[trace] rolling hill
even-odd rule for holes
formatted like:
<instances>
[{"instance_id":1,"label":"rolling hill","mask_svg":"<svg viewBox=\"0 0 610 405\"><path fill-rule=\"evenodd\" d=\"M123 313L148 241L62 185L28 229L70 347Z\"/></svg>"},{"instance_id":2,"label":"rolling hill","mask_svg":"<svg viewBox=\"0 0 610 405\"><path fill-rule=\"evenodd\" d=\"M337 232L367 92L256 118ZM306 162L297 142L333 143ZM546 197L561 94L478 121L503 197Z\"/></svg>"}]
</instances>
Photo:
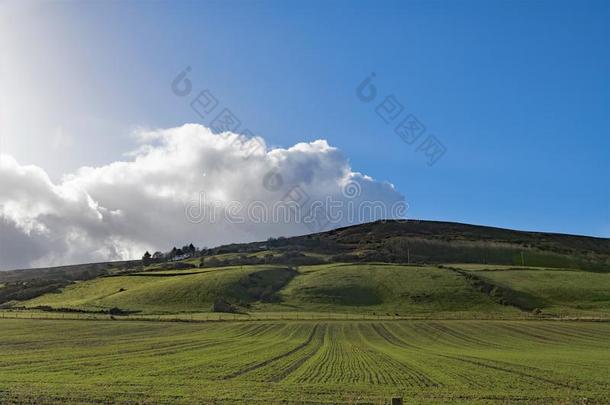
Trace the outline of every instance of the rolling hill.
<instances>
[{"instance_id":1,"label":"rolling hill","mask_svg":"<svg viewBox=\"0 0 610 405\"><path fill-rule=\"evenodd\" d=\"M428 221L385 221L359 225L311 235L273 239L263 242L227 245L205 250L199 256L175 262L160 262L144 265L138 261L16 271L0 273L0 302L6 308L58 311L108 312L113 309L122 313L155 314L188 314L214 311L248 313L314 313L381 314L405 317L459 318L544 316L551 317L610 317L610 239L520 231L470 225ZM218 301L224 303L225 309L218 308Z\"/></svg>"}]
</instances>

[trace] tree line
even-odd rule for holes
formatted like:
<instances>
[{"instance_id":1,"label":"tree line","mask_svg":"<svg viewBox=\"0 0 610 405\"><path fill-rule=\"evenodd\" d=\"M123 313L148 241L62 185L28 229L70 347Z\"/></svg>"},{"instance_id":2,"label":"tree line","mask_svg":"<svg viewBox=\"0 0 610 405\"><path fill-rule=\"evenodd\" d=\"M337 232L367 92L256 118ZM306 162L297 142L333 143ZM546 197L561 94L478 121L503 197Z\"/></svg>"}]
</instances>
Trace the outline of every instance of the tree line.
<instances>
[{"instance_id":1,"label":"tree line","mask_svg":"<svg viewBox=\"0 0 610 405\"><path fill-rule=\"evenodd\" d=\"M185 245L181 248L174 247L168 252L155 251L151 256L150 251L146 251L142 257L142 261L143 265L147 265L151 263L159 262L176 260L180 260L188 258L195 257L201 254L206 250L205 248L201 249L191 244Z\"/></svg>"}]
</instances>

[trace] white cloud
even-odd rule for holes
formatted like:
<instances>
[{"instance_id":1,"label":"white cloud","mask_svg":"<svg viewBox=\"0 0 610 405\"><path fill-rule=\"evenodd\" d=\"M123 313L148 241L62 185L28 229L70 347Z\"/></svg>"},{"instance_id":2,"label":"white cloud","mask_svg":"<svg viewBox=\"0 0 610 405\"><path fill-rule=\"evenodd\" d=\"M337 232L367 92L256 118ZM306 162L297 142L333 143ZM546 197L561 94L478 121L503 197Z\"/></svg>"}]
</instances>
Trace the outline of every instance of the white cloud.
<instances>
[{"instance_id":1,"label":"white cloud","mask_svg":"<svg viewBox=\"0 0 610 405\"><path fill-rule=\"evenodd\" d=\"M209 246L231 242L263 240L270 236L290 236L357 222L403 215L404 199L389 183L375 181L369 177L352 171L345 156L323 140L299 144L287 149L268 149L262 138L248 138L232 133L215 134L201 125L187 124L182 127L138 133L141 148L126 155L127 160L119 161L100 167L84 167L55 185L41 167L21 165L9 155L0 155L0 268L52 265L93 261L139 258L144 250L163 250L189 242ZM292 216L288 221L273 217L279 201L292 199L293 208L300 210L308 225ZM321 207L311 208L314 201L331 202L337 208ZM310 221L312 211L325 221ZM261 214L261 207L266 207L266 212Z\"/></svg>"}]
</instances>

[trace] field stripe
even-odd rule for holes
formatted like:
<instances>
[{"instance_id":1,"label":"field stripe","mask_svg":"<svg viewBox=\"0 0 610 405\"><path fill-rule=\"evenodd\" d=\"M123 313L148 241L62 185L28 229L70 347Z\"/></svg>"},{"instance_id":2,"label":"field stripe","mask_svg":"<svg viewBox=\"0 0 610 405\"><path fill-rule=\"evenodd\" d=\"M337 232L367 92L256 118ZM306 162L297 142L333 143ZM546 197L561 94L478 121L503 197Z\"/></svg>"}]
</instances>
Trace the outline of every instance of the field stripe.
<instances>
[{"instance_id":1,"label":"field stripe","mask_svg":"<svg viewBox=\"0 0 610 405\"><path fill-rule=\"evenodd\" d=\"M235 378L272 363L277 361L294 353L308 345L312 340L319 326L316 322L312 331L308 337L306 341L300 344L291 350L261 362L255 364L225 376L223 379L231 379Z\"/></svg>"},{"instance_id":2,"label":"field stripe","mask_svg":"<svg viewBox=\"0 0 610 405\"><path fill-rule=\"evenodd\" d=\"M315 344L313 345L313 349L295 361L286 368L279 374L273 377L271 381L275 382L279 382L284 380L290 375L303 365L307 361L318 353L323 344L327 329L327 325L323 325L315 340Z\"/></svg>"},{"instance_id":3,"label":"field stripe","mask_svg":"<svg viewBox=\"0 0 610 405\"><path fill-rule=\"evenodd\" d=\"M375 351L376 355L381 356L387 364L387 373L391 376L402 373L409 376L410 379L415 382L417 386L428 387L439 387L443 385L440 382L436 381L427 374L419 367L412 362L408 362L403 358L397 358L392 352L388 353L372 343L369 336L362 336L365 343ZM409 349L403 353L419 353L420 349L417 346L411 345L398 338L388 331L384 324L378 324L374 323L367 326L375 332L377 336L382 337L383 341L402 348ZM360 325L360 331L362 335L364 325Z\"/></svg>"},{"instance_id":4,"label":"field stripe","mask_svg":"<svg viewBox=\"0 0 610 405\"><path fill-rule=\"evenodd\" d=\"M541 376L528 373L514 368L518 366L508 363L499 361L483 359L475 357L467 356L457 357L459 356L444 355L438 354L438 356L454 360L471 364L478 366L517 375L553 385L558 386L575 389L579 388L571 384L553 380ZM528 366L529 369L537 370L542 372L542 370ZM517 367L526 367L520 365Z\"/></svg>"},{"instance_id":5,"label":"field stripe","mask_svg":"<svg viewBox=\"0 0 610 405\"><path fill-rule=\"evenodd\" d=\"M372 324L372 327L379 336L389 343L396 346L411 349L420 349L420 347L406 342L389 331L384 324Z\"/></svg>"}]
</instances>

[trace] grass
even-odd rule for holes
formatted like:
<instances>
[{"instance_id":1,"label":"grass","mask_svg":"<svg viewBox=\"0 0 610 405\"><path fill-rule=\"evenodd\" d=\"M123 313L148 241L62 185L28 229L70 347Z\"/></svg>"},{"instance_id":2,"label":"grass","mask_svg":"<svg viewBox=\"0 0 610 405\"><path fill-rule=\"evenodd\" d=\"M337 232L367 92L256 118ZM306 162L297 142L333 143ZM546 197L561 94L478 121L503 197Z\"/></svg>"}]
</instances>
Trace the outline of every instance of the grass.
<instances>
[{"instance_id":1,"label":"grass","mask_svg":"<svg viewBox=\"0 0 610 405\"><path fill-rule=\"evenodd\" d=\"M473 289L464 278L448 270L435 267L411 266L377 263L379 264L336 264L305 267L301 269L301 275L295 278L282 292L284 302L295 307L307 310L340 310L348 312L369 311L402 315L439 314L450 312L472 312L503 313L517 311L497 304L488 297Z\"/></svg>"},{"instance_id":2,"label":"grass","mask_svg":"<svg viewBox=\"0 0 610 405\"><path fill-rule=\"evenodd\" d=\"M571 317L578 316L607 318L610 314L610 273L599 273L576 270L488 265L452 265L443 267L378 263L360 264L334 264L301 266L296 269L275 265L236 266L214 268L148 271L134 274L98 278L70 285L58 293L50 293L17 304L29 308L43 306L94 311L107 310L114 307L142 314L173 314L210 312L215 299L221 297L239 306L243 312L256 313L281 312L379 314L410 318L522 318L526 312L540 307L546 315ZM467 278L468 273L477 277L478 284ZM464 269L462 273L451 270L457 267Z\"/></svg>"},{"instance_id":3,"label":"grass","mask_svg":"<svg viewBox=\"0 0 610 405\"><path fill-rule=\"evenodd\" d=\"M336 263L293 268L279 265L249 265L211 268L151 269L138 273L101 277L72 284L62 290L12 304L30 309L0 311L0 403L229 403L386 404L392 395L402 396L406 403L558 403L610 403L610 322L580 322L543 320L545 316L610 319L610 274L563 268L469 264L434 266L379 263L356 264ZM218 296L238 305L242 312L235 314L209 312ZM115 307L136 313L112 317L98 312ZM542 314L518 309L534 307L542 308ZM89 313L69 312L65 309L85 310ZM51 313L35 307L52 307Z\"/></svg>"},{"instance_id":4,"label":"grass","mask_svg":"<svg viewBox=\"0 0 610 405\"><path fill-rule=\"evenodd\" d=\"M319 234L213 248L206 251L205 266L228 266L199 268L200 258L184 260L192 266L170 262L144 266L137 261L0 272L0 403L229 403L386 404L392 395L402 396L406 403L427 404L551 403L564 404L610 403L610 239L506 230L440 222L414 221L385 221L338 229ZM211 313L213 306L240 309L239 313ZM326 261L347 262L307 265Z\"/></svg>"},{"instance_id":5,"label":"grass","mask_svg":"<svg viewBox=\"0 0 610 405\"><path fill-rule=\"evenodd\" d=\"M344 321L228 322L199 324L146 322L5 320L0 320L0 403L33 403L265 403L364 403L385 404L391 395L402 395L407 403L502 403L513 402L536 403L609 403L610 392L610 323L531 321L414 321L366 322Z\"/></svg>"},{"instance_id":6,"label":"grass","mask_svg":"<svg viewBox=\"0 0 610 405\"><path fill-rule=\"evenodd\" d=\"M288 271L285 267L263 266L238 266L234 267L154 272L123 276L103 277L78 283L67 287L60 293L52 293L24 302L27 307L48 306L59 308L70 308L88 310L97 310L118 307L125 310L159 313L210 311L214 300L221 296L247 303L255 299L251 294L250 285L243 280L254 274L258 275L270 285L279 280L286 280Z\"/></svg>"},{"instance_id":7,"label":"grass","mask_svg":"<svg viewBox=\"0 0 610 405\"><path fill-rule=\"evenodd\" d=\"M483 271L477 272L478 276L495 284L506 286L516 291L538 297L545 312L558 315L566 313L572 314L597 315L610 313L610 273L592 273L575 270L539 269L521 269L519 270Z\"/></svg>"}]
</instances>

